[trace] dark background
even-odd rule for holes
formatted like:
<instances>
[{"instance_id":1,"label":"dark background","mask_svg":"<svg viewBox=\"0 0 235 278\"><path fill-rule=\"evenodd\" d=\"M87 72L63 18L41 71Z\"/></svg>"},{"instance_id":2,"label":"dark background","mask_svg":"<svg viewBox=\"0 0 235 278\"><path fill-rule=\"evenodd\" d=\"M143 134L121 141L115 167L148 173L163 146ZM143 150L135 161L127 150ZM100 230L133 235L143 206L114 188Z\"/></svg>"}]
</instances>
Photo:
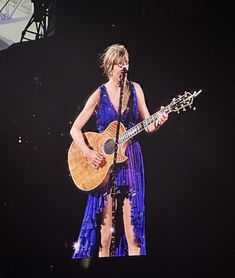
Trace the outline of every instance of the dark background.
<instances>
[{"instance_id":1,"label":"dark background","mask_svg":"<svg viewBox=\"0 0 235 278\"><path fill-rule=\"evenodd\" d=\"M0 53L1 176L0 197L1 229L0 244L0 277L58 277L125 276L146 276L167 277L233 277L234 233L233 223L234 219L234 157L233 153L234 137L234 61L233 26L234 6L232 1L135 1L128 3L124 1L87 1L81 4L71 1L66 4L57 1L56 35L47 39L14 45ZM146 207L147 257L94 259L90 261L71 260L73 242L77 240L87 196L75 187L70 178L67 163L67 151L71 141L69 133L72 124L91 92L106 80L99 68L99 56L108 45L119 42L125 45L131 54L129 79L138 82L143 86L150 112L154 112L162 105L167 105L172 98L185 90L202 89L202 93L195 101L196 111L191 110L178 114L171 114L166 125L153 135L142 133L139 137L144 155L146 182ZM94 117L87 125L85 130L94 130Z\"/></svg>"}]
</instances>

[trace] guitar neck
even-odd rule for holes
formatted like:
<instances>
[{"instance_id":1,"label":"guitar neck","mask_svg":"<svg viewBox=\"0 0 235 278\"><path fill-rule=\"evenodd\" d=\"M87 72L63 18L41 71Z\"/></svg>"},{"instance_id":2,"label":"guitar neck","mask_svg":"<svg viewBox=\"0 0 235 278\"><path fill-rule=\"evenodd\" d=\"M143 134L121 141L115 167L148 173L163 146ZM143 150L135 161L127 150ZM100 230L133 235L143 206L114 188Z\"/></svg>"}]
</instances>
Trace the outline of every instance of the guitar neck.
<instances>
[{"instance_id":1,"label":"guitar neck","mask_svg":"<svg viewBox=\"0 0 235 278\"><path fill-rule=\"evenodd\" d=\"M158 119L162 112L169 114L171 111L169 104L168 106L164 107L162 110L158 111L150 116L150 117L142 121L128 130L123 134L119 136L118 144L120 144L124 143L135 136L136 135L143 131L145 128L154 122Z\"/></svg>"}]
</instances>

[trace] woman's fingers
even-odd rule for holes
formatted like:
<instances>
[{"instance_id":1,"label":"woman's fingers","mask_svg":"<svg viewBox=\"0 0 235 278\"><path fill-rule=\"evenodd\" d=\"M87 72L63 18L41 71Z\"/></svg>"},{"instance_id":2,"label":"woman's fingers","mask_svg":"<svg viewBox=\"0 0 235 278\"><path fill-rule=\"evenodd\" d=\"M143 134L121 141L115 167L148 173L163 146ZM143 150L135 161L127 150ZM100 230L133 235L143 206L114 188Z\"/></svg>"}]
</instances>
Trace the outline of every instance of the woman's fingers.
<instances>
[{"instance_id":1,"label":"woman's fingers","mask_svg":"<svg viewBox=\"0 0 235 278\"><path fill-rule=\"evenodd\" d=\"M163 125L168 118L168 114L164 112L162 112L158 119L158 125L161 125L159 126Z\"/></svg>"},{"instance_id":2,"label":"woman's fingers","mask_svg":"<svg viewBox=\"0 0 235 278\"><path fill-rule=\"evenodd\" d=\"M93 163L96 169L97 168L98 168L102 161L104 157L102 154L96 153Z\"/></svg>"},{"instance_id":3,"label":"woman's fingers","mask_svg":"<svg viewBox=\"0 0 235 278\"><path fill-rule=\"evenodd\" d=\"M102 162L104 157L103 155L99 153L94 150L90 149L90 150L87 155L87 158L92 165L96 168L98 168L101 163Z\"/></svg>"},{"instance_id":4,"label":"woman's fingers","mask_svg":"<svg viewBox=\"0 0 235 278\"><path fill-rule=\"evenodd\" d=\"M103 160L104 156L103 155L98 153L98 157L100 160L101 162Z\"/></svg>"}]
</instances>

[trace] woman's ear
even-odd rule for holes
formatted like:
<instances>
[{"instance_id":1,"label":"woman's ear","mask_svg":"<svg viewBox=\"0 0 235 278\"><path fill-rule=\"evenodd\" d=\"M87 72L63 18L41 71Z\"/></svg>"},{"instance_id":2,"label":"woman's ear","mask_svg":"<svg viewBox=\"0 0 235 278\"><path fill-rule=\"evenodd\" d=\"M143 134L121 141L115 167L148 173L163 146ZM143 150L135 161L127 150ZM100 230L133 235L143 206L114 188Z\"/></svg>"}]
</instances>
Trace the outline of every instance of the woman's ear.
<instances>
[{"instance_id":1,"label":"woman's ear","mask_svg":"<svg viewBox=\"0 0 235 278\"><path fill-rule=\"evenodd\" d=\"M114 71L110 70L108 76L111 77L113 76L113 72Z\"/></svg>"}]
</instances>

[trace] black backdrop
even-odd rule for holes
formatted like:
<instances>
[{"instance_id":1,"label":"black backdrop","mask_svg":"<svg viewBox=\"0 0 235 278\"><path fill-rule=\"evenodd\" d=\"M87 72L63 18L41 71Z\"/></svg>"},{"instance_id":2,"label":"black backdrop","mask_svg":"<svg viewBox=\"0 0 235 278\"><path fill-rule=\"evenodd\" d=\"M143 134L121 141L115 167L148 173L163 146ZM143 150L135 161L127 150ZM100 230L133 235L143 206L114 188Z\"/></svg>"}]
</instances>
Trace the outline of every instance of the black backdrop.
<instances>
[{"instance_id":1,"label":"black backdrop","mask_svg":"<svg viewBox=\"0 0 235 278\"><path fill-rule=\"evenodd\" d=\"M144 13L142 1L128 4L123 1L117 3L89 1L69 7L57 2L57 35L44 40L14 45L0 53L1 104L1 166L0 209L1 213L0 260L0 277L70 277L100 275L116 276L121 275L151 275L162 277L207 277L212 274L217 277L232 277L233 234L234 166L233 150L234 134L234 86L233 82L234 58L232 19L233 6L228 4L220 7L217 0L217 8L198 13L174 14L157 14L151 17ZM197 110L171 115L166 125L154 135L140 134L139 139L143 148L146 180L146 209L147 257L104 259L93 259L87 269L81 260L72 261L72 243L77 240L87 196L74 186L69 176L66 158L71 139L69 133L71 125L91 92L105 80L98 63L99 54L109 45L117 42L125 44L130 53L130 79L139 82L144 89L149 110L153 112L186 89L203 89L202 93L195 101ZM85 130L93 130L95 126L93 117Z\"/></svg>"}]
</instances>

